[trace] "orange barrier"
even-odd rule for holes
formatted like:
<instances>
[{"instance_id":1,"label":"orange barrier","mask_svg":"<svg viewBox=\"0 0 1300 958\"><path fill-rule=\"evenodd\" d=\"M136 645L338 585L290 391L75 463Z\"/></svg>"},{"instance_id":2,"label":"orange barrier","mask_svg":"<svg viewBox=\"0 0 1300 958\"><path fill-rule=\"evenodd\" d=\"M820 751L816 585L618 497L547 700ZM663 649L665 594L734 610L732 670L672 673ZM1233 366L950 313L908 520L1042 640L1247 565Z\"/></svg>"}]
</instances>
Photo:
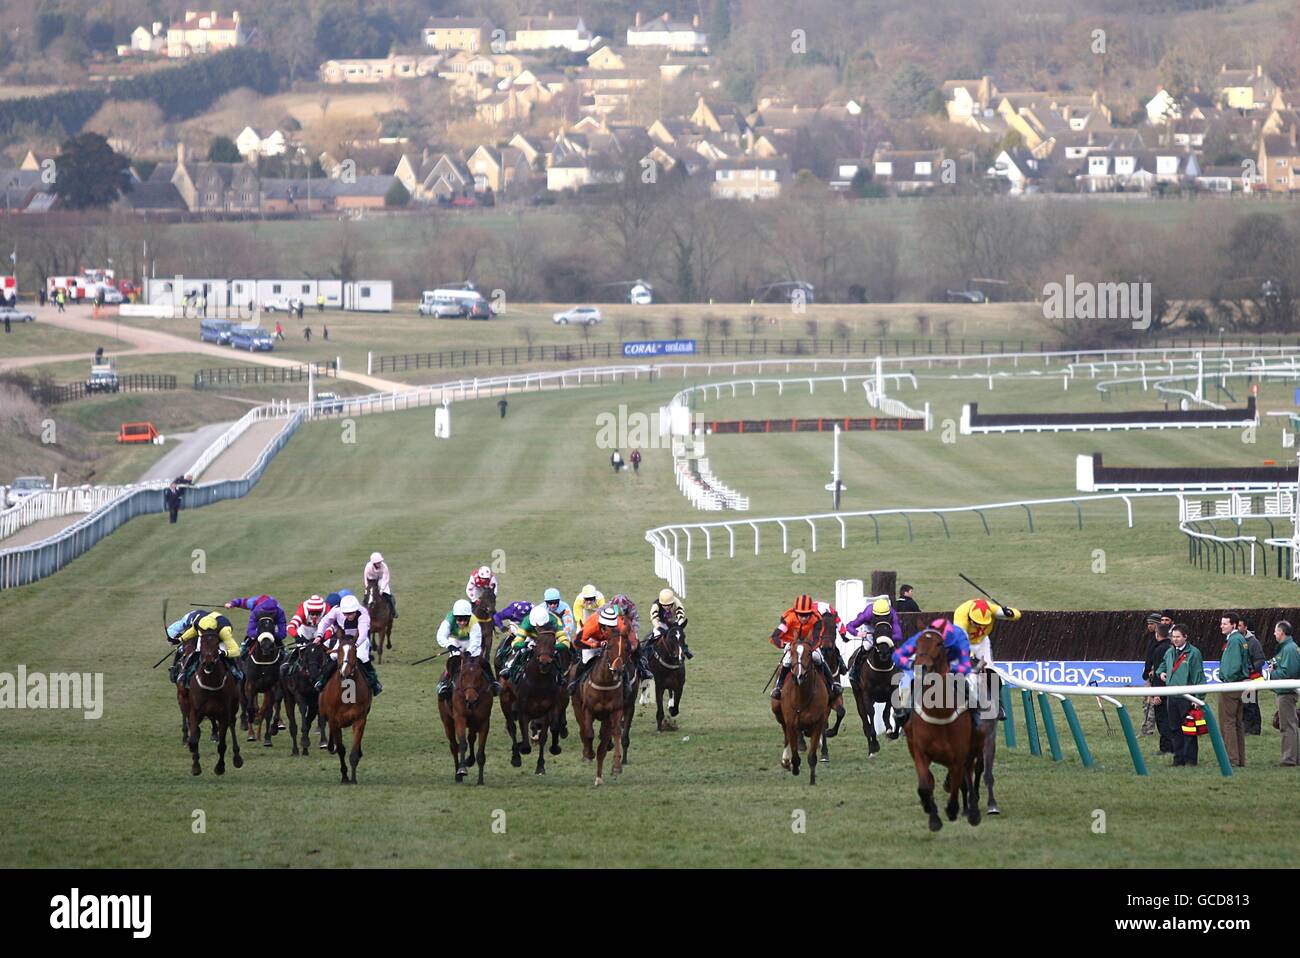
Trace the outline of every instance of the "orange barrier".
<instances>
[{"instance_id":1,"label":"orange barrier","mask_svg":"<svg viewBox=\"0 0 1300 958\"><path fill-rule=\"evenodd\" d=\"M154 425L150 422L138 422L136 423L125 423L120 426L118 442L123 443L145 443L152 442L157 438L158 433Z\"/></svg>"}]
</instances>

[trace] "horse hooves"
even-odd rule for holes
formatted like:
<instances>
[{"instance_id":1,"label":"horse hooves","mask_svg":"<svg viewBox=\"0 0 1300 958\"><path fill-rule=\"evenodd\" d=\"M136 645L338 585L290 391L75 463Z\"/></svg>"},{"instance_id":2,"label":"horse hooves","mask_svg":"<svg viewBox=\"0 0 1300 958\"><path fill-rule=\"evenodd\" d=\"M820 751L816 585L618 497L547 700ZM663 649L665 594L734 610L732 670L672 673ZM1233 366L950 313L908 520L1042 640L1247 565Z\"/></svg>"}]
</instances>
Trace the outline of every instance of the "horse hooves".
<instances>
[{"instance_id":1,"label":"horse hooves","mask_svg":"<svg viewBox=\"0 0 1300 958\"><path fill-rule=\"evenodd\" d=\"M520 758L517 754L511 756L511 765L516 768L521 767L522 763Z\"/></svg>"},{"instance_id":2,"label":"horse hooves","mask_svg":"<svg viewBox=\"0 0 1300 958\"><path fill-rule=\"evenodd\" d=\"M825 731L824 736L827 739L835 737L838 733L838 729L834 728L830 728Z\"/></svg>"},{"instance_id":3,"label":"horse hooves","mask_svg":"<svg viewBox=\"0 0 1300 958\"><path fill-rule=\"evenodd\" d=\"M236 753L233 758L233 763L234 767L238 769L242 767L244 763L241 754Z\"/></svg>"},{"instance_id":4,"label":"horse hooves","mask_svg":"<svg viewBox=\"0 0 1300 958\"><path fill-rule=\"evenodd\" d=\"M597 777L594 783L594 787L599 787L603 785L604 781L602 777Z\"/></svg>"},{"instance_id":5,"label":"horse hooves","mask_svg":"<svg viewBox=\"0 0 1300 958\"><path fill-rule=\"evenodd\" d=\"M558 744L553 744L548 750L550 754L554 756L561 754L562 750Z\"/></svg>"},{"instance_id":6,"label":"horse hooves","mask_svg":"<svg viewBox=\"0 0 1300 958\"><path fill-rule=\"evenodd\" d=\"M929 825L929 831L936 832L942 829L942 821L937 816L930 818Z\"/></svg>"},{"instance_id":7,"label":"horse hooves","mask_svg":"<svg viewBox=\"0 0 1300 958\"><path fill-rule=\"evenodd\" d=\"M822 756L820 759L821 764L829 764L829 756Z\"/></svg>"},{"instance_id":8,"label":"horse hooves","mask_svg":"<svg viewBox=\"0 0 1300 958\"><path fill-rule=\"evenodd\" d=\"M954 821L957 820L958 810L954 808L955 809L945 810L949 821Z\"/></svg>"},{"instance_id":9,"label":"horse hooves","mask_svg":"<svg viewBox=\"0 0 1300 958\"><path fill-rule=\"evenodd\" d=\"M225 768L223 764L219 764L214 767L214 773L219 776L224 774Z\"/></svg>"},{"instance_id":10,"label":"horse hooves","mask_svg":"<svg viewBox=\"0 0 1300 958\"><path fill-rule=\"evenodd\" d=\"M981 816L978 810L972 809L968 817L969 822L971 826L978 826L981 820Z\"/></svg>"},{"instance_id":11,"label":"horse hooves","mask_svg":"<svg viewBox=\"0 0 1300 958\"><path fill-rule=\"evenodd\" d=\"M535 769L535 775L545 775L546 773L544 767Z\"/></svg>"},{"instance_id":12,"label":"horse hooves","mask_svg":"<svg viewBox=\"0 0 1300 958\"><path fill-rule=\"evenodd\" d=\"M891 730L886 732L887 739L892 740L896 740L900 734L898 730Z\"/></svg>"},{"instance_id":13,"label":"horse hooves","mask_svg":"<svg viewBox=\"0 0 1300 958\"><path fill-rule=\"evenodd\" d=\"M869 744L869 755L873 756L880 751L880 746L878 741L870 741Z\"/></svg>"},{"instance_id":14,"label":"horse hooves","mask_svg":"<svg viewBox=\"0 0 1300 958\"><path fill-rule=\"evenodd\" d=\"M524 743L519 746L519 753L522 755L527 755L531 753L531 745Z\"/></svg>"},{"instance_id":15,"label":"horse hooves","mask_svg":"<svg viewBox=\"0 0 1300 958\"><path fill-rule=\"evenodd\" d=\"M996 804L990 803L986 812L990 815L1000 815L1000 809Z\"/></svg>"},{"instance_id":16,"label":"horse hooves","mask_svg":"<svg viewBox=\"0 0 1300 958\"><path fill-rule=\"evenodd\" d=\"M326 740L319 743L318 748L323 750L329 748L329 744Z\"/></svg>"}]
</instances>

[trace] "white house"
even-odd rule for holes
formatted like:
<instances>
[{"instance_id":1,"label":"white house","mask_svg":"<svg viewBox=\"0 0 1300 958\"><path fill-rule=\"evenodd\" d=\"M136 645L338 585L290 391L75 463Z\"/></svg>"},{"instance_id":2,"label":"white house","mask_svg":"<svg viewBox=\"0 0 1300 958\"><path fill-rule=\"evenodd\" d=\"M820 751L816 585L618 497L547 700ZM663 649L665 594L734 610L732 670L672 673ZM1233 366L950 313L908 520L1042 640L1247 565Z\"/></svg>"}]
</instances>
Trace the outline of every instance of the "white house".
<instances>
[{"instance_id":1,"label":"white house","mask_svg":"<svg viewBox=\"0 0 1300 958\"><path fill-rule=\"evenodd\" d=\"M146 54L162 54L166 52L166 35L161 21L154 21L149 28L142 25L132 31L129 45L118 45L117 50L118 56L136 56Z\"/></svg>"},{"instance_id":2,"label":"white house","mask_svg":"<svg viewBox=\"0 0 1300 958\"><path fill-rule=\"evenodd\" d=\"M379 83L394 79L415 79L436 73L443 58L440 54L423 55L393 55L383 58L363 58L325 61L320 68L321 80L329 84Z\"/></svg>"},{"instance_id":3,"label":"white house","mask_svg":"<svg viewBox=\"0 0 1300 958\"><path fill-rule=\"evenodd\" d=\"M584 52L594 45L594 39L580 16L558 16L551 10L546 17L534 16L521 17L517 26L514 39L508 42L507 48L512 51L556 49L566 49L572 52Z\"/></svg>"},{"instance_id":4,"label":"white house","mask_svg":"<svg viewBox=\"0 0 1300 958\"><path fill-rule=\"evenodd\" d=\"M661 17L643 23L641 15L639 11L635 15L634 26L627 30L627 46L632 47L647 47L680 52L708 52L708 35L700 29L700 20L697 13L691 21L673 20L666 11Z\"/></svg>"},{"instance_id":5,"label":"white house","mask_svg":"<svg viewBox=\"0 0 1300 958\"><path fill-rule=\"evenodd\" d=\"M285 154L287 147L285 135L277 129L265 136L250 126L246 126L236 138L235 144L241 155L246 158L257 155L270 157Z\"/></svg>"},{"instance_id":6,"label":"white house","mask_svg":"<svg viewBox=\"0 0 1300 958\"><path fill-rule=\"evenodd\" d=\"M1162 125L1174 120L1181 118L1182 114L1180 106L1176 98L1162 87L1145 105L1149 125Z\"/></svg>"},{"instance_id":7,"label":"white house","mask_svg":"<svg viewBox=\"0 0 1300 958\"><path fill-rule=\"evenodd\" d=\"M215 11L187 11L180 23L170 26L167 31L166 55L172 58L181 58L196 54L212 53L245 44L247 40L238 9L228 17L221 16Z\"/></svg>"}]
</instances>

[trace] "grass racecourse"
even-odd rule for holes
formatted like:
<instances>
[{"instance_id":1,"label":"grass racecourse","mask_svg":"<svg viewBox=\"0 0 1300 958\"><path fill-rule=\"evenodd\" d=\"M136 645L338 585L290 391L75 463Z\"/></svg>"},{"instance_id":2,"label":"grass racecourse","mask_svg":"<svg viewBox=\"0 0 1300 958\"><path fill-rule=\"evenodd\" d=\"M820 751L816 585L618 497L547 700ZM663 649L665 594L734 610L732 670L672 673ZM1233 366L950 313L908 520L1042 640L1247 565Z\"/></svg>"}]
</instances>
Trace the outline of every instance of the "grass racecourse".
<instances>
[{"instance_id":1,"label":"grass racecourse","mask_svg":"<svg viewBox=\"0 0 1300 958\"><path fill-rule=\"evenodd\" d=\"M964 571L1025 609L1293 605L1295 584L1270 578L1222 577L1191 568L1170 505L1139 508L1136 529L1126 528L1121 507L1089 507L1082 532L1071 509L1042 512L1031 535L1020 512L995 514L989 538L974 519L953 521L953 539L921 520L911 544L901 526L884 525L879 546L864 528L843 551L824 541L801 573L770 537L762 554L690 562L687 608L694 651L677 732L656 734L652 710L638 709L625 773L598 790L573 733L543 778L510 766L504 723L494 710L485 787L456 784L433 693L435 666L406 664L433 652L436 623L461 593L469 570L501 551L502 605L557 584L569 601L586 580L636 599L644 620L659 583L643 530L662 523L720 518L692 511L675 488L668 451L647 448L640 474L611 475L607 449L597 448L598 414L656 412L678 386L671 381L513 397L505 421L491 400L453 404L451 440L433 440L433 410L360 417L350 444L337 420L301 428L248 497L183 514L175 527L161 515L135 519L60 573L33 586L0 593L0 670L103 672L105 703L97 721L71 711L0 711L0 863L10 866L596 866L711 867L832 866L1247 867L1293 850L1296 771L1278 768L1272 693L1263 695L1264 735L1248 739L1248 767L1222 779L1205 743L1200 768L1174 769L1155 757L1155 737L1141 739L1152 774L1135 776L1119 731L1109 735L1090 698L1078 707L1098 767L1084 769L1067 738L1063 762L1028 756L1021 719L1019 749L999 749L996 780L1003 814L973 829L962 820L928 833L904 743L887 741L871 761L857 721L848 717L814 788L780 769L781 738L762 688L776 661L766 638L780 612L802 591L832 599L835 579L895 569L929 608L949 608L967 596L956 573ZM400 616L366 734L357 790L339 790L337 759L313 747L306 758L290 757L286 731L270 749L249 745L244 768L214 776L215 747L202 741L203 776L191 777L172 686L151 664L165 652L160 610L266 591L291 609L310 592L357 585L367 554L382 549L393 570ZM1207 432L943 438L943 433L847 433L841 442L848 509L970 503L1073 493L1075 454L1102 451L1108 463L1223 462L1287 457L1271 421L1249 447L1236 432ZM707 451L719 478L753 497L753 517L823 510L831 455L828 435L710 436ZM923 382L911 403L932 399L940 423L972 398L991 411L1044 406L1061 386ZM861 387L835 385L812 397L707 403L705 416L863 415ZM1096 549L1106 552L1106 573L1093 572ZM207 832L191 827L201 809Z\"/></svg>"}]
</instances>

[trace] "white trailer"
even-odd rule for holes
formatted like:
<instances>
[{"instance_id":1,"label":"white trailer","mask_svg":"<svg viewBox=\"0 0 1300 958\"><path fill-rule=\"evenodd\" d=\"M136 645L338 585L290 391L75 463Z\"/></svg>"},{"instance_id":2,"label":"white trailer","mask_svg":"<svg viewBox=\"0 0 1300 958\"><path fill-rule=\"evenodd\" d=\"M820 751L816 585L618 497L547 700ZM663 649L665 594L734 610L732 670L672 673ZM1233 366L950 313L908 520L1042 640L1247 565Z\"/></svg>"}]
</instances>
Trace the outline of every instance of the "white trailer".
<instances>
[{"instance_id":1,"label":"white trailer","mask_svg":"<svg viewBox=\"0 0 1300 958\"><path fill-rule=\"evenodd\" d=\"M352 311L387 312L392 311L392 282L384 280L362 280L343 283L343 309Z\"/></svg>"}]
</instances>

